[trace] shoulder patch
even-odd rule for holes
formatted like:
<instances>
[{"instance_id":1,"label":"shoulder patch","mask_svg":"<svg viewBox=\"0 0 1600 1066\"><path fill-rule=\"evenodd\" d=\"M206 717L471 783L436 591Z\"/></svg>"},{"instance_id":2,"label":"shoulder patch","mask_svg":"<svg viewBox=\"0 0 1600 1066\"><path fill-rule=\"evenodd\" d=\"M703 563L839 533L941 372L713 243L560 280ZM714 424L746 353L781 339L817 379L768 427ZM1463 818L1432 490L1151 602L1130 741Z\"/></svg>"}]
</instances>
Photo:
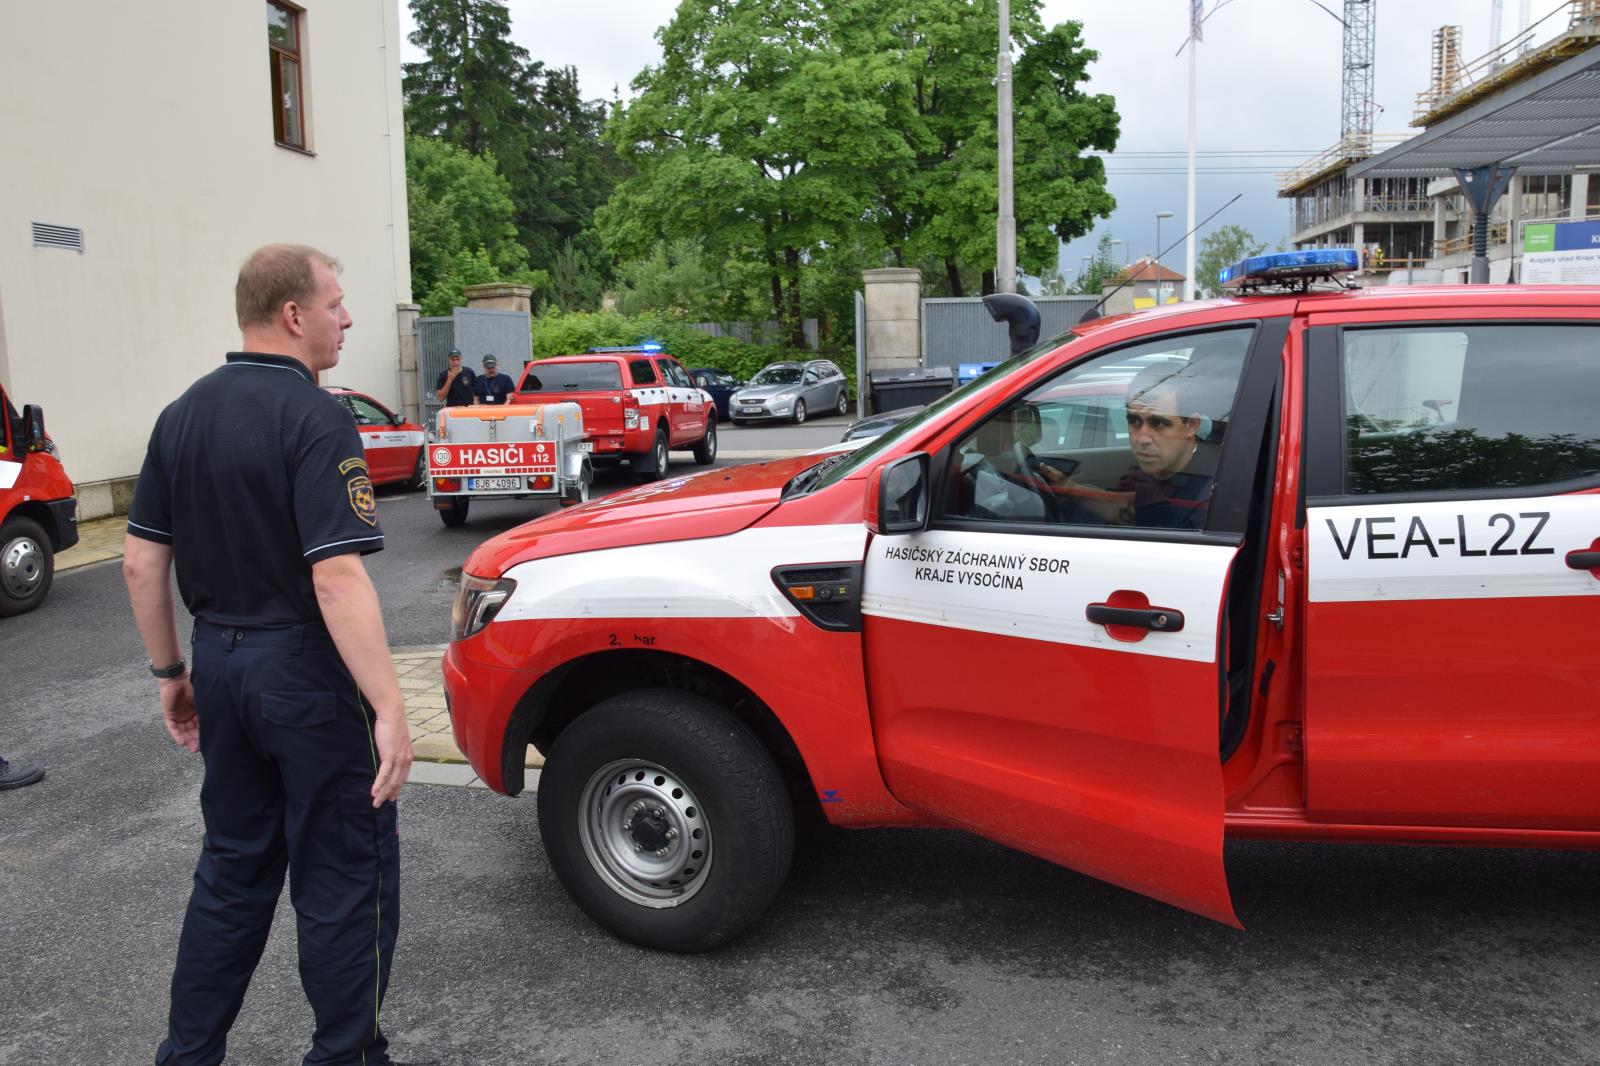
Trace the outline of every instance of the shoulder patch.
<instances>
[{"instance_id":1,"label":"shoulder patch","mask_svg":"<svg viewBox=\"0 0 1600 1066\"><path fill-rule=\"evenodd\" d=\"M338 470L341 475L347 475L353 470L359 469L364 472L369 472L368 466L363 458L356 457L347 459L340 463Z\"/></svg>"},{"instance_id":2,"label":"shoulder patch","mask_svg":"<svg viewBox=\"0 0 1600 1066\"><path fill-rule=\"evenodd\" d=\"M374 488L369 478L363 474L350 477L347 482L347 491L351 506L358 518L370 526L376 526L377 522L376 504Z\"/></svg>"}]
</instances>

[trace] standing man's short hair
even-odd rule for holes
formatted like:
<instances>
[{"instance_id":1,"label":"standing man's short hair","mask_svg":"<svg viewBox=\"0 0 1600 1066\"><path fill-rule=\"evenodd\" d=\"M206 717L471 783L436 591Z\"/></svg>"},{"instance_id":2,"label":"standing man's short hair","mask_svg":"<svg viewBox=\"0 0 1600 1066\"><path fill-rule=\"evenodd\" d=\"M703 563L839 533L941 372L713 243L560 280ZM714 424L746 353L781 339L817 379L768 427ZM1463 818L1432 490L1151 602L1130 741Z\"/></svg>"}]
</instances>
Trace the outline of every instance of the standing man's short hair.
<instances>
[{"instance_id":1,"label":"standing man's short hair","mask_svg":"<svg viewBox=\"0 0 1600 1066\"><path fill-rule=\"evenodd\" d=\"M294 244L270 244L257 249L241 267L236 284L235 296L238 325L242 329L250 326L271 324L286 302L308 303L318 289L313 266L318 262L337 274L341 269L339 261L311 246Z\"/></svg>"}]
</instances>

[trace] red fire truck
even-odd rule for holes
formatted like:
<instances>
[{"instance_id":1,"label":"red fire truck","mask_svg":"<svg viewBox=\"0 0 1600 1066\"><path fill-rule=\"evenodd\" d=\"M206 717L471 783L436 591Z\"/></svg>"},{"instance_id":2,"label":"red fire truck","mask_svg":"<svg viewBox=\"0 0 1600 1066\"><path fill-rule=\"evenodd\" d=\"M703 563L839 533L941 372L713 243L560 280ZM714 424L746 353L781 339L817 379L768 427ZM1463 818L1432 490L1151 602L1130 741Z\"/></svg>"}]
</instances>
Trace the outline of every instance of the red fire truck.
<instances>
[{"instance_id":1,"label":"red fire truck","mask_svg":"<svg viewBox=\"0 0 1600 1066\"><path fill-rule=\"evenodd\" d=\"M41 408L25 405L19 413L0 385L0 617L18 615L32 610L44 601L52 582L55 555L78 543L73 485L62 467L56 447L45 432Z\"/></svg>"},{"instance_id":2,"label":"red fire truck","mask_svg":"<svg viewBox=\"0 0 1600 1066\"><path fill-rule=\"evenodd\" d=\"M444 671L456 741L491 789L517 794L529 743L546 756L537 798L544 850L574 901L600 924L635 943L678 950L708 949L751 925L779 891L789 866L796 812L817 812L836 826L956 826L1227 924L1238 924L1223 865L1224 837L1590 848L1600 840L1600 448L1600 289L1573 287L1344 288L1344 254L1323 251L1247 260L1232 296L1086 323L1007 362L855 452L746 465L614 495L487 541L465 564Z\"/></svg>"}]
</instances>

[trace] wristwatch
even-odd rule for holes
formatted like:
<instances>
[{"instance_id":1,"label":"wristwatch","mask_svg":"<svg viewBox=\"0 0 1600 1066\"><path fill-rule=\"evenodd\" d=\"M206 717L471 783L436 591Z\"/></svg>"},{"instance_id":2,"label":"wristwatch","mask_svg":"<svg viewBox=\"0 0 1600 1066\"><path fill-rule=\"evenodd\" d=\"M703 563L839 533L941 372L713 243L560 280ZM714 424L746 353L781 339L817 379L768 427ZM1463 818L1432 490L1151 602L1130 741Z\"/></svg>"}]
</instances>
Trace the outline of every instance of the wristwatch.
<instances>
[{"instance_id":1,"label":"wristwatch","mask_svg":"<svg viewBox=\"0 0 1600 1066\"><path fill-rule=\"evenodd\" d=\"M182 676L186 669L186 662L181 657L174 664L164 667L156 667L153 662L149 664L151 673L157 679L174 679Z\"/></svg>"}]
</instances>

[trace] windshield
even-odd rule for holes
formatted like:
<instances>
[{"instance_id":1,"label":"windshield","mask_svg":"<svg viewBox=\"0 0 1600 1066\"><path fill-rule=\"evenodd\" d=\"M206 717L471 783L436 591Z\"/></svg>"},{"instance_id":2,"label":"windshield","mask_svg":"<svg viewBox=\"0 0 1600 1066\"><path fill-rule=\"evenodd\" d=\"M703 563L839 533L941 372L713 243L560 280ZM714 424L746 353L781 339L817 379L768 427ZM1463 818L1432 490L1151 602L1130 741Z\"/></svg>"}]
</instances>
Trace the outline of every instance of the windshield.
<instances>
[{"instance_id":1,"label":"windshield","mask_svg":"<svg viewBox=\"0 0 1600 1066\"><path fill-rule=\"evenodd\" d=\"M1068 332L1039 343L1027 351L1000 364L978 378L942 397L917 414L856 450L847 454L848 458L825 471L805 491L813 491L833 484L868 465L908 436L917 433L924 426L978 391L989 387L1025 368L1042 356L1056 351L1066 344L1078 340Z\"/></svg>"},{"instance_id":2,"label":"windshield","mask_svg":"<svg viewBox=\"0 0 1600 1066\"><path fill-rule=\"evenodd\" d=\"M518 392L568 392L613 390L623 388L619 365L611 361L565 363L535 363L530 366Z\"/></svg>"},{"instance_id":3,"label":"windshield","mask_svg":"<svg viewBox=\"0 0 1600 1066\"><path fill-rule=\"evenodd\" d=\"M801 382L802 372L800 367L770 367L762 370L749 382L753 386L794 384Z\"/></svg>"}]
</instances>

